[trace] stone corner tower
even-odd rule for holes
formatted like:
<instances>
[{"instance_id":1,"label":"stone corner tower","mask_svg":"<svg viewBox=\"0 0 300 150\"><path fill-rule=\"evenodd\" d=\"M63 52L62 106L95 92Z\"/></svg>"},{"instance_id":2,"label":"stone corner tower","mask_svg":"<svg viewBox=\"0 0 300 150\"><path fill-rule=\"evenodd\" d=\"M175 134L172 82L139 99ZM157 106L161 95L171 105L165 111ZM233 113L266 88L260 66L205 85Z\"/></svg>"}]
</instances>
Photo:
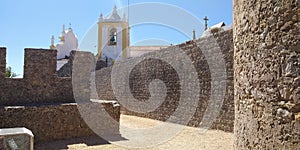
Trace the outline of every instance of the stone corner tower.
<instances>
[{"instance_id":1,"label":"stone corner tower","mask_svg":"<svg viewBox=\"0 0 300 150\"><path fill-rule=\"evenodd\" d=\"M290 150L299 149L300 145L300 121L299 117L300 113L300 5L300 0L294 0L276 1L272 0L234 0L234 44L235 52L234 56L235 86L235 149L285 149Z\"/></svg>"}]
</instances>

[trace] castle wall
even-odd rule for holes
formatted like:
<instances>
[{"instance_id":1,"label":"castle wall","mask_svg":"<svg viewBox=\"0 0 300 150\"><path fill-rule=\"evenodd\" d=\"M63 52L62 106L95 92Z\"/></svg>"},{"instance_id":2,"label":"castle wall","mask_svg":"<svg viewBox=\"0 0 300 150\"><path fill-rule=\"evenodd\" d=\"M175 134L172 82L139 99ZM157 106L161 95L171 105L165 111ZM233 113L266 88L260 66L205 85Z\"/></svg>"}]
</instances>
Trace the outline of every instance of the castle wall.
<instances>
[{"instance_id":1,"label":"castle wall","mask_svg":"<svg viewBox=\"0 0 300 150\"><path fill-rule=\"evenodd\" d=\"M80 108L86 112L78 112L78 104L74 103L69 103L67 104L57 104L34 106L8 107L0 107L0 127L5 128L26 127L32 131L34 135L34 139L35 143L50 141L54 140L58 140L82 137L96 136L96 135L85 122L82 118L82 114L87 113L89 114L89 117L96 118L99 112L98 110L102 108L106 109L118 123L120 118L119 107L115 107L110 103L90 103L80 104ZM108 120L94 119L98 126L101 124L101 130L96 130L96 132L104 134L108 134L112 135L115 134L119 134L119 125Z\"/></svg>"},{"instance_id":2,"label":"castle wall","mask_svg":"<svg viewBox=\"0 0 300 150\"><path fill-rule=\"evenodd\" d=\"M52 50L32 49L25 49L24 66L24 78L30 81L31 82L39 80L40 81L51 80L53 81L56 77L57 79L56 70L56 65L57 61L56 56L57 56L57 52L56 50Z\"/></svg>"},{"instance_id":3,"label":"castle wall","mask_svg":"<svg viewBox=\"0 0 300 150\"><path fill-rule=\"evenodd\" d=\"M35 137L35 142L39 142L64 139L91 136L96 135L89 127L82 118L83 116L88 117L89 124L101 135L106 134L112 135L119 134L120 107L115 105L114 102L103 102L91 103L90 100L90 80L91 68L87 67L91 65L94 59L88 59L93 57L91 53L83 52L72 52L72 61L76 55L76 61L77 71L72 80L71 77L65 78L58 78L56 72L56 60L57 51L53 50L33 49L25 49L24 78L16 79L0 77L0 128L6 128L25 127L31 130ZM0 48L0 72L5 72L5 60L6 48ZM116 121L110 122L107 119L99 118L99 115L104 113L103 109ZM81 104L75 103L75 97L77 101ZM75 86L71 85L75 82ZM75 89L75 95L73 92Z\"/></svg>"},{"instance_id":4,"label":"castle wall","mask_svg":"<svg viewBox=\"0 0 300 150\"><path fill-rule=\"evenodd\" d=\"M24 72L24 78L20 79L16 79L6 78L0 76L0 85L1 89L0 94L0 105L25 105L41 103L69 103L74 101L71 78L58 78L56 72L56 58L57 50L29 49L25 49ZM5 49L1 49L0 54L1 62L2 66L6 64L5 59Z\"/></svg>"},{"instance_id":5,"label":"castle wall","mask_svg":"<svg viewBox=\"0 0 300 150\"><path fill-rule=\"evenodd\" d=\"M214 60L220 48L223 57L225 61L227 79L219 82L226 82L226 91L224 101L221 110L211 128L232 132L233 131L234 117L233 85L233 35L232 30L222 32L216 33L212 36L195 41L191 41L178 45L187 55L191 59L198 74L199 82L201 88L198 105L196 112L190 121L189 126L199 127L205 111L208 106L209 100L212 95L210 94L213 85L211 83L211 72L210 67L216 67L215 64L208 65L207 58ZM159 79L163 81L167 88L167 95L165 101L155 110L149 113L142 113L134 112L122 107L122 113L139 116L166 121L174 112L178 106L180 101L180 94L182 90L180 84L180 80L178 74L174 68L164 60L152 59L146 59L134 66L134 67L130 73L129 80L130 90L135 99L142 101L148 100L151 95L150 94L148 86L154 79ZM112 68L105 68L96 72L96 83L99 99L116 100L116 98L112 89L111 82ZM183 64L182 60L178 59L174 52L175 47L170 47L168 48L141 56L141 57L150 56L156 57L157 56L164 57L170 61L176 60L179 64ZM119 66L113 66L121 69L128 70L128 68L136 59L129 60L123 64L115 64ZM192 72L188 72L185 68L181 68L183 73L188 76ZM124 97L128 96L125 90L118 93L123 93ZM215 74L220 74L221 69L217 68ZM210 53L204 56L202 52L206 50ZM117 78L114 82L122 84ZM194 80L192 82L188 84L194 84ZM124 75L120 72L119 76ZM122 90L122 88L118 88L118 90ZM181 116L185 118L189 116ZM217 42L211 42L215 40Z\"/></svg>"},{"instance_id":6,"label":"castle wall","mask_svg":"<svg viewBox=\"0 0 300 150\"><path fill-rule=\"evenodd\" d=\"M0 80L4 78L5 77L6 67L6 48L2 47L0 47Z\"/></svg>"},{"instance_id":7,"label":"castle wall","mask_svg":"<svg viewBox=\"0 0 300 150\"><path fill-rule=\"evenodd\" d=\"M300 52L300 25L300 4L298 0L273 1L269 0L234 0L234 34L235 54L234 58L235 80L235 149L299 149L300 145L300 102L299 98L300 90Z\"/></svg>"}]
</instances>

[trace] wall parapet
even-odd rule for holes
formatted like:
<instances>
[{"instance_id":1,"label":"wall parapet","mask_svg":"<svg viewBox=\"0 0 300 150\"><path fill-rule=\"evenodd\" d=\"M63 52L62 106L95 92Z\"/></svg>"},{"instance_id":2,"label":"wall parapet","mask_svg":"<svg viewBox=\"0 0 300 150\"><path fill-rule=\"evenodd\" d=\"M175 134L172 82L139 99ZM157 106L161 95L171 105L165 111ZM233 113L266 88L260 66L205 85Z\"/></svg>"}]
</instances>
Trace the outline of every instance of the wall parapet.
<instances>
[{"instance_id":1,"label":"wall parapet","mask_svg":"<svg viewBox=\"0 0 300 150\"><path fill-rule=\"evenodd\" d=\"M71 77L61 78L57 76L56 68L57 64L57 58L56 60L57 50L38 49L25 48L24 73L24 78L20 79L14 79L4 77L6 61L6 48L0 48L0 106L3 105L9 106L14 105L27 105L47 103L70 103L75 102L74 97L73 90L72 81ZM86 52L73 52L73 55L80 55L80 57L90 56L90 54Z\"/></svg>"},{"instance_id":2,"label":"wall parapet","mask_svg":"<svg viewBox=\"0 0 300 150\"><path fill-rule=\"evenodd\" d=\"M4 47L0 47L0 80L4 78L5 77L6 67L6 48Z\"/></svg>"},{"instance_id":3,"label":"wall parapet","mask_svg":"<svg viewBox=\"0 0 300 150\"><path fill-rule=\"evenodd\" d=\"M73 79L77 79L78 83L74 89L72 77L58 77L56 72L57 58L56 60L57 50L35 49L25 49L24 72L24 78L6 78L0 75L0 128L26 127L34 133L35 137L35 142L40 142L65 139L72 138L94 136L96 135L89 125L93 127L101 125L100 128L96 128L98 134L105 135L119 135L120 106L115 106L114 102L90 102L90 92L89 88L90 82L86 77L90 76L91 70L82 71L81 68L86 69L93 61L91 53L87 52L73 52L72 57L78 56L75 64L79 70ZM0 71L5 73L5 66L6 48L0 48ZM114 120L112 123L100 117L99 113L107 112ZM87 117L93 117L88 120L83 119L84 115ZM75 88L76 94L72 94ZM75 102L75 95L78 101ZM84 121L89 121L88 124Z\"/></svg>"}]
</instances>

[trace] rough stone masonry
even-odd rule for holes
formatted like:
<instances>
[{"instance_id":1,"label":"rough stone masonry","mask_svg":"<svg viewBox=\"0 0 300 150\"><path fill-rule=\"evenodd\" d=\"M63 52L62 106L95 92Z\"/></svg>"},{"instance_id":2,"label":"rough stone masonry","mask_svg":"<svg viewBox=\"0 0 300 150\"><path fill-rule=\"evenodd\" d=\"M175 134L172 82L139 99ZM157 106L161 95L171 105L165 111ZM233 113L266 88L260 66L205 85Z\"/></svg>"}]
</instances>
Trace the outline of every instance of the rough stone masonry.
<instances>
[{"instance_id":1,"label":"rough stone masonry","mask_svg":"<svg viewBox=\"0 0 300 150\"><path fill-rule=\"evenodd\" d=\"M295 150L300 148L300 122L299 118L300 108L300 47L300 0L234 0L234 47L235 97L235 149L288 149Z\"/></svg>"},{"instance_id":2,"label":"rough stone masonry","mask_svg":"<svg viewBox=\"0 0 300 150\"><path fill-rule=\"evenodd\" d=\"M183 67L179 70L175 70L167 61L175 60L177 63L182 65L184 61L180 57L174 54L174 50L178 47L189 57L193 64L199 79L199 83L201 88L199 95L196 111L188 123L189 126L197 127L201 126L202 120L210 102L211 101L215 101L216 99L210 100L213 95L211 92L214 86L211 78L212 73L211 68L213 67L217 68L216 64L209 65L207 61L209 59L217 59L219 49L222 56L226 70L226 79L216 83L226 82L226 90L223 103L217 117L213 122L210 129L217 129L232 132L234 124L234 112L233 89L233 34L231 29L224 31L216 32L211 35L197 40L191 41L167 48L159 51L146 54L137 58L131 59L125 62L119 64L115 64L114 67L119 69L130 70L129 67L137 59L142 59L144 60L140 62L130 71L129 80L129 85L128 89L119 86L117 89L122 92L123 99L130 97L128 93L131 93L135 99L144 102L148 100L151 96L149 86L152 81L156 79L163 81L167 89L167 94L162 104L153 111L145 113L146 112L139 112L129 109L121 104L122 113L126 114L139 116L164 121L168 120L174 113L178 107L180 102L187 106L187 103L180 100L181 92L183 88L178 75L180 71L186 73L187 76L195 72L192 72ZM118 78L111 78L112 74L112 68L110 67L96 71L96 83L99 99L113 100L117 100L111 84L113 79L120 86L122 83L121 79L122 74L118 75ZM159 57L165 59L143 59L146 57ZM222 74L220 69L214 72L219 76ZM181 113L183 119L190 116ZM204 55L203 51L208 51L210 55ZM193 81L189 84L193 85L196 81ZM126 90L130 90L130 92L126 92ZM188 107L186 110L190 110Z\"/></svg>"},{"instance_id":3,"label":"rough stone masonry","mask_svg":"<svg viewBox=\"0 0 300 150\"><path fill-rule=\"evenodd\" d=\"M111 102L90 102L90 87L89 89L90 81L85 79L91 75L85 75L92 72L84 70L90 66L92 59L87 59L93 54L85 52L72 52L74 57L76 53L77 62L80 63L77 69L83 69L76 72L77 74L73 75L73 80L71 77L63 78L57 76L56 67L57 50L33 49L25 49L24 72L24 78L17 79L13 78L4 78L6 63L6 48L0 48L0 128L6 128L25 127L32 131L35 136L35 142L43 142L47 141L89 136L102 135L119 135L120 107ZM106 111L115 121L107 121L98 115ZM76 87L73 83L77 80Z\"/></svg>"}]
</instances>

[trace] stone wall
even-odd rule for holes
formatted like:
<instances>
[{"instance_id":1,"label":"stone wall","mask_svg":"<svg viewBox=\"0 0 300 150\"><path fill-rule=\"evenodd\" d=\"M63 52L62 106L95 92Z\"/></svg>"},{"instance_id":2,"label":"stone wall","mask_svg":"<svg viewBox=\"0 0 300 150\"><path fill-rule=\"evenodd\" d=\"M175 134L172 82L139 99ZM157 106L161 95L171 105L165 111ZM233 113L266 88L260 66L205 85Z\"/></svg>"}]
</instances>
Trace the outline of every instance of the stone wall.
<instances>
[{"instance_id":1,"label":"stone wall","mask_svg":"<svg viewBox=\"0 0 300 150\"><path fill-rule=\"evenodd\" d=\"M58 77L72 77L72 73L73 61L75 57L76 51L71 51L69 59L69 61L60 68L57 72ZM95 68L92 69L99 70L100 70L100 69L108 67L106 62L102 60L98 60L96 61L95 59Z\"/></svg>"},{"instance_id":2,"label":"stone wall","mask_svg":"<svg viewBox=\"0 0 300 150\"><path fill-rule=\"evenodd\" d=\"M29 49L25 49L24 72L24 78L20 79L16 79L6 78L0 76L0 85L1 89L0 94L0 105L25 105L39 103L69 103L74 101L71 78L58 78L56 72L56 50ZM5 58L5 47L0 52L1 59L0 66L5 66L6 62L1 58Z\"/></svg>"},{"instance_id":3,"label":"stone wall","mask_svg":"<svg viewBox=\"0 0 300 150\"><path fill-rule=\"evenodd\" d=\"M166 59L178 61L181 66L184 62L178 57L174 53L175 46L181 48L191 60L198 74L199 83L201 88L199 95L198 107L196 108L196 112L190 121L188 125L197 127L199 126L209 102L211 95L212 84L211 83L211 72L210 67L216 67L212 64L208 65L207 59L215 59L219 49L225 61L227 79L219 82L226 82L226 91L224 101L221 110L212 126L213 129L218 129L233 132L234 114L233 87L233 35L232 30L227 30L229 31L219 32L212 35L212 36L203 38L196 41L188 41L188 42L152 53L141 56L141 58L149 56L158 57L156 56L162 57L167 56ZM168 119L175 111L180 102L180 92L182 91L178 74L174 68L164 60L154 59L145 59L135 66L130 73L129 80L129 85L130 91L135 99L145 102L150 98L149 84L155 79L159 79L165 83L167 90L167 95L165 101L154 111L147 113L140 113L129 110L123 107L122 109L122 113L156 119L164 121ZM128 96L125 91L113 91L112 89L111 80L112 68L106 68L96 72L96 81L97 91L100 99L111 100L117 100L113 92L123 93L124 97ZM118 65L114 67L125 69L123 70L128 70L130 65L137 59L133 59ZM185 70L185 68L181 68L181 72L185 72L187 76L192 73ZM204 55L202 51L207 51L208 55ZM117 78L115 82L122 84ZM216 74L220 73L217 68ZM121 78L122 73L118 74ZM194 84L193 81L188 84ZM120 87L118 90L122 90Z\"/></svg>"},{"instance_id":4,"label":"stone wall","mask_svg":"<svg viewBox=\"0 0 300 150\"><path fill-rule=\"evenodd\" d=\"M0 107L0 128L6 128L25 127L33 132L35 142L39 143L40 142L65 139L72 138L93 136L97 135L89 127L82 118L82 114L88 113L90 117L96 118L98 114L98 110L102 108L109 111L112 115L111 116L119 123L120 111L120 107L113 107L113 103L88 103L82 104L70 103L68 104L60 104L32 106L7 107ZM97 130L96 133L101 132L101 134L108 134L112 135L115 134L119 134L119 125L115 123L106 121L108 120L94 119L95 123L99 126L101 126L101 131ZM82 111L86 111L80 114L78 110L78 104Z\"/></svg>"},{"instance_id":5,"label":"stone wall","mask_svg":"<svg viewBox=\"0 0 300 150\"><path fill-rule=\"evenodd\" d=\"M111 83L111 79L112 67L106 67L108 68L104 68L96 72L96 82L95 82L97 90L97 97L95 97L96 99L111 100L116 100L116 98L113 91Z\"/></svg>"},{"instance_id":6,"label":"stone wall","mask_svg":"<svg viewBox=\"0 0 300 150\"><path fill-rule=\"evenodd\" d=\"M35 136L35 142L90 136L95 135L94 131L99 135L114 135L119 133L120 106L116 105L115 102L90 102L90 76L93 70L91 68L94 62L93 55L87 52L72 52L74 60L76 54L76 67L75 72L72 77L63 78L57 77L56 66L56 50L30 49L25 49L24 74L24 78L16 79L0 77L0 128L6 128L25 127L31 130ZM6 54L6 48L0 48L0 72L4 73L6 64L5 60ZM115 121L107 121L102 115L108 114ZM89 126L84 122L87 121ZM89 128L92 127L93 131Z\"/></svg>"},{"instance_id":7,"label":"stone wall","mask_svg":"<svg viewBox=\"0 0 300 150\"><path fill-rule=\"evenodd\" d=\"M0 47L0 83L2 78L3 79L5 77L6 67L6 48Z\"/></svg>"},{"instance_id":8,"label":"stone wall","mask_svg":"<svg viewBox=\"0 0 300 150\"><path fill-rule=\"evenodd\" d=\"M234 58L235 62L234 66L235 72L235 149L299 149L300 145L300 98L299 100L300 91L300 0L294 0L276 1L270 0L234 0L234 34L235 54Z\"/></svg>"}]
</instances>

